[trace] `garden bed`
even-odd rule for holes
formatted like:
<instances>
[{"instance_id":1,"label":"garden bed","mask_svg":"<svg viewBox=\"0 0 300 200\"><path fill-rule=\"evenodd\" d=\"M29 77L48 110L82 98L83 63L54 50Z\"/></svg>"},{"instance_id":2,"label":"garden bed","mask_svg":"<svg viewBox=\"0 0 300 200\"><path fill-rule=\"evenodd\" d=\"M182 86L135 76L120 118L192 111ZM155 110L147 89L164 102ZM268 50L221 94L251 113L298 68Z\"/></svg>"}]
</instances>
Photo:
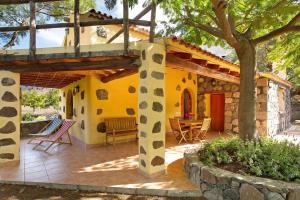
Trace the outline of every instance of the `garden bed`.
<instances>
[{"instance_id":1,"label":"garden bed","mask_svg":"<svg viewBox=\"0 0 300 200\"><path fill-rule=\"evenodd\" d=\"M228 146L222 141L217 141L206 145L201 149L185 153L185 158L184 169L188 177L193 183L197 184L205 197L209 199L248 199L263 200L267 199L286 200L300 200L300 184L297 183L299 175L297 170L300 170L295 164L295 160L290 160L283 152L290 153L293 158L298 160L298 152L296 148L289 150L285 147L281 147L281 149L277 146L277 150L265 153L264 144L260 147L242 146L242 152L236 149L234 152L227 148ZM274 172L275 179L288 179L293 181L287 182L280 180L276 180L264 177L270 177ZM277 152L279 155L273 159L263 160L269 156L272 158ZM270 169L266 169L269 163L273 164ZM290 166L290 168L281 168L285 165ZM248 162L249 158L252 162L250 167ZM289 172L288 178L283 176ZM244 160L245 155L250 157ZM231 143L229 147L236 146ZM254 176L260 174L262 177ZM278 164L279 161L285 163ZM266 145L269 145L268 140Z\"/></svg>"}]
</instances>

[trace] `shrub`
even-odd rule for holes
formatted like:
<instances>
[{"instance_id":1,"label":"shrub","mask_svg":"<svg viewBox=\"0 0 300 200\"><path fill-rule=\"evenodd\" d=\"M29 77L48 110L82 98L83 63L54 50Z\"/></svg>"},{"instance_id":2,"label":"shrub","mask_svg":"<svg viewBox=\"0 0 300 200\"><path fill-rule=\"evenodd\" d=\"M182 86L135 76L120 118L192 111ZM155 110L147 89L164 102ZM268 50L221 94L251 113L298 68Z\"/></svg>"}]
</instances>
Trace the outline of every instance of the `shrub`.
<instances>
[{"instance_id":1,"label":"shrub","mask_svg":"<svg viewBox=\"0 0 300 200\"><path fill-rule=\"evenodd\" d=\"M37 116L33 114L29 113L26 113L22 115L22 121L34 121L35 120Z\"/></svg>"},{"instance_id":2,"label":"shrub","mask_svg":"<svg viewBox=\"0 0 300 200\"><path fill-rule=\"evenodd\" d=\"M280 142L265 138L262 138L259 142L249 141L244 141L237 138L233 138L231 139L219 139L204 145L203 149L199 151L199 156L201 161L208 165L222 167L227 165L238 166L240 173L246 173L258 176L265 177L287 181L300 181L300 150L299 146L285 142Z\"/></svg>"}]
</instances>

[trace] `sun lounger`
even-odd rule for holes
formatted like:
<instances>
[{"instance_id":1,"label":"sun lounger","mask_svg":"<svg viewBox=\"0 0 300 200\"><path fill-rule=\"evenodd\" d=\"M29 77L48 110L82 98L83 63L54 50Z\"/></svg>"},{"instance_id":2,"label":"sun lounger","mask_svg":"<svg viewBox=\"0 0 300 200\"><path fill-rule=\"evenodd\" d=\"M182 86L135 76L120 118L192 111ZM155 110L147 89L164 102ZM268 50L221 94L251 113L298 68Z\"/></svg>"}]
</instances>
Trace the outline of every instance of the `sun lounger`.
<instances>
[{"instance_id":1,"label":"sun lounger","mask_svg":"<svg viewBox=\"0 0 300 200\"><path fill-rule=\"evenodd\" d=\"M56 131L61 126L63 122L63 120L58 118L54 118L51 122L46 125L43 129L41 129L39 133L35 134L29 134L29 136L33 136L35 138L33 138L27 143L29 144L33 141L34 141L36 137L45 137L50 135Z\"/></svg>"},{"instance_id":2,"label":"sun lounger","mask_svg":"<svg viewBox=\"0 0 300 200\"><path fill-rule=\"evenodd\" d=\"M33 149L35 149L39 146L44 142L48 142L52 143L43 151L47 151L50 147L56 143L63 144L70 144L72 145L71 139L69 134L69 130L75 123L75 121L67 120L65 121L64 121L61 127L54 133L46 137L41 137L35 138L35 140L40 141ZM68 137L69 142L64 142L63 139L63 137L66 133Z\"/></svg>"}]
</instances>

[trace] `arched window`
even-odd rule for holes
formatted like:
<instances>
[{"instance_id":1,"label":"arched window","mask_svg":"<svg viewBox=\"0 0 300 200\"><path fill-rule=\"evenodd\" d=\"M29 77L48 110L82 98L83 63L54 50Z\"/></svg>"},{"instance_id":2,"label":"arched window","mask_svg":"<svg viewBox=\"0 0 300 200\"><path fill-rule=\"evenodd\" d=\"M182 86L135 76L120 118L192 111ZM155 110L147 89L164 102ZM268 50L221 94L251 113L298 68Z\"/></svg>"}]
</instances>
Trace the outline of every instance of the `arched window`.
<instances>
[{"instance_id":1,"label":"arched window","mask_svg":"<svg viewBox=\"0 0 300 200\"><path fill-rule=\"evenodd\" d=\"M73 95L71 90L69 90L67 94L66 103L66 119L72 119L73 115Z\"/></svg>"},{"instance_id":2,"label":"arched window","mask_svg":"<svg viewBox=\"0 0 300 200\"><path fill-rule=\"evenodd\" d=\"M182 116L185 119L187 119L191 117L192 111L192 96L190 92L189 93L188 89L185 89L182 94L181 100Z\"/></svg>"}]
</instances>

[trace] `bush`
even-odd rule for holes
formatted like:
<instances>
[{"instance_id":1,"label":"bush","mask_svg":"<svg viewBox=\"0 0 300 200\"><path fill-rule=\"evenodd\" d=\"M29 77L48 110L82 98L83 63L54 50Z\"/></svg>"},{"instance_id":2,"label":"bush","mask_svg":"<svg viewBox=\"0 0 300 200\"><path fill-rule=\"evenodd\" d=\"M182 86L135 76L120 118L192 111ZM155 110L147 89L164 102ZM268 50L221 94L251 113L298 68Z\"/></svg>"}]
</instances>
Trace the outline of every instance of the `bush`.
<instances>
[{"instance_id":1,"label":"bush","mask_svg":"<svg viewBox=\"0 0 300 200\"><path fill-rule=\"evenodd\" d=\"M238 173L246 173L258 176L287 181L300 181L300 150L299 146L285 142L280 142L265 138L262 138L259 142L249 141L244 141L237 138L231 139L220 139L216 140L211 143L205 144L203 149L199 151L199 158L204 163L211 166L223 167L227 165L236 166L239 168Z\"/></svg>"},{"instance_id":2,"label":"bush","mask_svg":"<svg viewBox=\"0 0 300 200\"><path fill-rule=\"evenodd\" d=\"M22 115L22 121L33 121L38 117L35 115L30 113L26 113Z\"/></svg>"}]
</instances>

